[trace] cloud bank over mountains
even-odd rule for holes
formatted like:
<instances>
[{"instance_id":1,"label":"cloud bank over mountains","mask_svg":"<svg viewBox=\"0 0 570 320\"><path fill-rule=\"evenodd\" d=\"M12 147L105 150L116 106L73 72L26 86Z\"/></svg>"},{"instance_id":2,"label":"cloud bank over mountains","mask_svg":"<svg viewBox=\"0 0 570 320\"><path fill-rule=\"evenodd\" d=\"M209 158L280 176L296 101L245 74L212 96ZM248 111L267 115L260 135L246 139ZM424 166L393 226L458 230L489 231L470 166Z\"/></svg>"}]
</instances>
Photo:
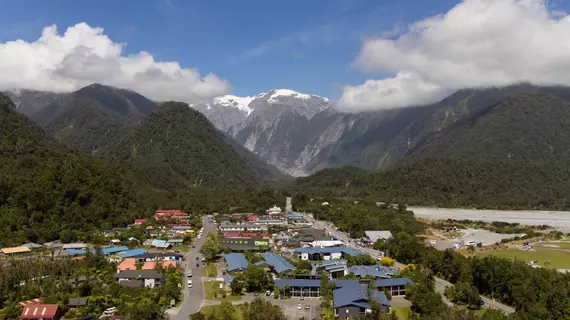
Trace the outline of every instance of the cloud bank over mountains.
<instances>
[{"instance_id":1,"label":"cloud bank over mountains","mask_svg":"<svg viewBox=\"0 0 570 320\"><path fill-rule=\"evenodd\" d=\"M501 86L527 81L539 85L570 85L570 17L565 12L549 11L546 1L537 0L464 0L445 14L433 16L409 25L406 31L393 38L371 38L365 40L353 66L364 72L395 76L377 80L371 79L361 85L345 87L336 107L346 111L357 111L423 105L436 102L455 90L462 88Z\"/></svg>"},{"instance_id":2,"label":"cloud bank over mountains","mask_svg":"<svg viewBox=\"0 0 570 320\"><path fill-rule=\"evenodd\" d=\"M228 93L230 88L229 82L221 79L213 74L201 75L197 69L181 67L178 62L169 62L156 61L150 53L142 51L134 55L123 55L122 50L125 44L113 42L104 32L102 28L95 28L82 22L68 28L62 36L58 34L56 26L44 27L41 37L33 42L19 40L0 43L0 90L13 89L25 89L64 92L73 91L94 82L134 90L154 100L179 100L191 103L201 102Z\"/></svg>"}]
</instances>

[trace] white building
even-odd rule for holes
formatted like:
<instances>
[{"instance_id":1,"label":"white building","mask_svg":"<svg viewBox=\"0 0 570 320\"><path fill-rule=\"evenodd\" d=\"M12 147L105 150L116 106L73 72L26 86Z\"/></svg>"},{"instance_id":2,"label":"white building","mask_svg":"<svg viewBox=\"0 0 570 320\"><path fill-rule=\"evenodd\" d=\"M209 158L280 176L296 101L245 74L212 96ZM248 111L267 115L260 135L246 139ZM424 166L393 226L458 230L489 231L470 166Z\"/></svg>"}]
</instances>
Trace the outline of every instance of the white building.
<instances>
[{"instance_id":1,"label":"white building","mask_svg":"<svg viewBox=\"0 0 570 320\"><path fill-rule=\"evenodd\" d=\"M276 214L280 214L282 213L282 209L281 208L276 206L275 204L273 207L267 210L266 209L266 213L272 215Z\"/></svg>"},{"instance_id":2,"label":"white building","mask_svg":"<svg viewBox=\"0 0 570 320\"><path fill-rule=\"evenodd\" d=\"M314 241L308 244L312 247L318 248L335 247L344 246L344 242L339 240L323 240L319 241Z\"/></svg>"}]
</instances>

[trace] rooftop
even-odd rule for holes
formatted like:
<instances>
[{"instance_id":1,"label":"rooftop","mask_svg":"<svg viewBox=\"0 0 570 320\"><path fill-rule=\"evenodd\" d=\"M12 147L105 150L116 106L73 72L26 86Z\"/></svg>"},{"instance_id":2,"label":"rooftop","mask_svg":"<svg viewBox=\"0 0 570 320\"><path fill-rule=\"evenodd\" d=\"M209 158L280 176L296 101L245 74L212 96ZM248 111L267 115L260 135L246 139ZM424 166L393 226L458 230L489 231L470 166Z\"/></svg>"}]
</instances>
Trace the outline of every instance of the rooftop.
<instances>
[{"instance_id":1,"label":"rooftop","mask_svg":"<svg viewBox=\"0 0 570 320\"><path fill-rule=\"evenodd\" d=\"M351 305L357 306L366 309L372 309L369 302L368 290L366 285L358 284L360 285L348 286L344 287L334 290L333 295L333 306L335 309ZM381 305L390 306L390 302L389 301L384 293L373 289L370 293Z\"/></svg>"},{"instance_id":2,"label":"rooftop","mask_svg":"<svg viewBox=\"0 0 570 320\"><path fill-rule=\"evenodd\" d=\"M295 249L296 254L297 253L303 253L314 254L318 253L323 254L340 253L353 255L361 255L368 254L357 249L346 247L327 247L323 248L317 247L308 247L306 248L299 248Z\"/></svg>"},{"instance_id":3,"label":"rooftop","mask_svg":"<svg viewBox=\"0 0 570 320\"><path fill-rule=\"evenodd\" d=\"M22 246L18 247L2 248L1 250L3 254L7 254L24 253L29 252L31 251L29 247L25 247Z\"/></svg>"},{"instance_id":4,"label":"rooftop","mask_svg":"<svg viewBox=\"0 0 570 320\"><path fill-rule=\"evenodd\" d=\"M122 271L114 274L114 278L118 278L139 279L161 279L165 277L159 272L154 270L128 270L126 271Z\"/></svg>"},{"instance_id":5,"label":"rooftop","mask_svg":"<svg viewBox=\"0 0 570 320\"><path fill-rule=\"evenodd\" d=\"M134 257L140 255L145 254L147 251L143 249L133 249L131 250L125 251L119 254L118 254L121 258L125 258Z\"/></svg>"},{"instance_id":6,"label":"rooftop","mask_svg":"<svg viewBox=\"0 0 570 320\"><path fill-rule=\"evenodd\" d=\"M246 269L248 265L248 262L243 254L235 253L224 254L224 258L227 264L227 272L241 271Z\"/></svg>"},{"instance_id":7,"label":"rooftop","mask_svg":"<svg viewBox=\"0 0 570 320\"><path fill-rule=\"evenodd\" d=\"M281 255L271 252L267 252L262 254L264 261L267 265L269 265L278 273L284 272L291 271L296 269L292 264L283 257Z\"/></svg>"},{"instance_id":8,"label":"rooftop","mask_svg":"<svg viewBox=\"0 0 570 320\"><path fill-rule=\"evenodd\" d=\"M387 267L379 265L373 266L355 266L349 267L347 271L356 275L362 278L367 276L371 276L375 278L390 278L397 272Z\"/></svg>"},{"instance_id":9,"label":"rooftop","mask_svg":"<svg viewBox=\"0 0 570 320\"><path fill-rule=\"evenodd\" d=\"M56 304L38 304L34 305L26 305L23 310L19 318L22 319L39 319L54 318L57 314L60 307Z\"/></svg>"}]
</instances>

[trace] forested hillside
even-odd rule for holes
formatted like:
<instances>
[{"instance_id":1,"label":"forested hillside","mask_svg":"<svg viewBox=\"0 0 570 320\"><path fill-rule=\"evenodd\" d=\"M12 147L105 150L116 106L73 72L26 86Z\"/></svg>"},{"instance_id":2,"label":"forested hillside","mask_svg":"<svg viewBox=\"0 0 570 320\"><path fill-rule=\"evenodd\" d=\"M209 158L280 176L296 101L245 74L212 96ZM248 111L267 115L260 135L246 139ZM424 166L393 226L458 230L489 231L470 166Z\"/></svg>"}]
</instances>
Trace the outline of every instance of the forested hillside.
<instances>
[{"instance_id":1,"label":"forested hillside","mask_svg":"<svg viewBox=\"0 0 570 320\"><path fill-rule=\"evenodd\" d=\"M444 159L425 159L420 161L388 171L374 173L350 167L323 170L309 177L298 179L294 188L299 192L314 197L319 195L323 196L369 198L379 201L400 202L408 204L456 207L499 208L570 209L570 201L567 197L567 191L570 187L570 172L569 168L538 164Z\"/></svg>"},{"instance_id":2,"label":"forested hillside","mask_svg":"<svg viewBox=\"0 0 570 320\"><path fill-rule=\"evenodd\" d=\"M108 156L126 165L142 179L155 187L164 188L203 187L234 187L241 188L259 183L253 170L247 167L244 160L223 140L217 131L205 117L197 111L189 108L187 104L175 102L167 102L162 105L138 125L132 127L130 131L123 140L119 141L109 149Z\"/></svg>"}]
</instances>

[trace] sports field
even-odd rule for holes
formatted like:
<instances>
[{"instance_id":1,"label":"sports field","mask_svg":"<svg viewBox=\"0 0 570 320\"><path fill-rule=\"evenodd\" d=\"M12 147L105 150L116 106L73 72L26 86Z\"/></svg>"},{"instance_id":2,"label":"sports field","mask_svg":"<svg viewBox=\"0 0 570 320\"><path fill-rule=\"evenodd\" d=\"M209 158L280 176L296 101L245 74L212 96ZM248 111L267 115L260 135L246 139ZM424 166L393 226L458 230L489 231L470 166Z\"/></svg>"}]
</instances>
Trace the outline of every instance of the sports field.
<instances>
[{"instance_id":1,"label":"sports field","mask_svg":"<svg viewBox=\"0 0 570 320\"><path fill-rule=\"evenodd\" d=\"M516 259L527 262L532 261L543 267L547 267L557 269L570 269L570 252L563 249L559 249L539 247L534 247L536 251L525 251L514 248L512 249L483 252L478 253L475 255L482 256L493 255L504 258L512 259Z\"/></svg>"}]
</instances>

